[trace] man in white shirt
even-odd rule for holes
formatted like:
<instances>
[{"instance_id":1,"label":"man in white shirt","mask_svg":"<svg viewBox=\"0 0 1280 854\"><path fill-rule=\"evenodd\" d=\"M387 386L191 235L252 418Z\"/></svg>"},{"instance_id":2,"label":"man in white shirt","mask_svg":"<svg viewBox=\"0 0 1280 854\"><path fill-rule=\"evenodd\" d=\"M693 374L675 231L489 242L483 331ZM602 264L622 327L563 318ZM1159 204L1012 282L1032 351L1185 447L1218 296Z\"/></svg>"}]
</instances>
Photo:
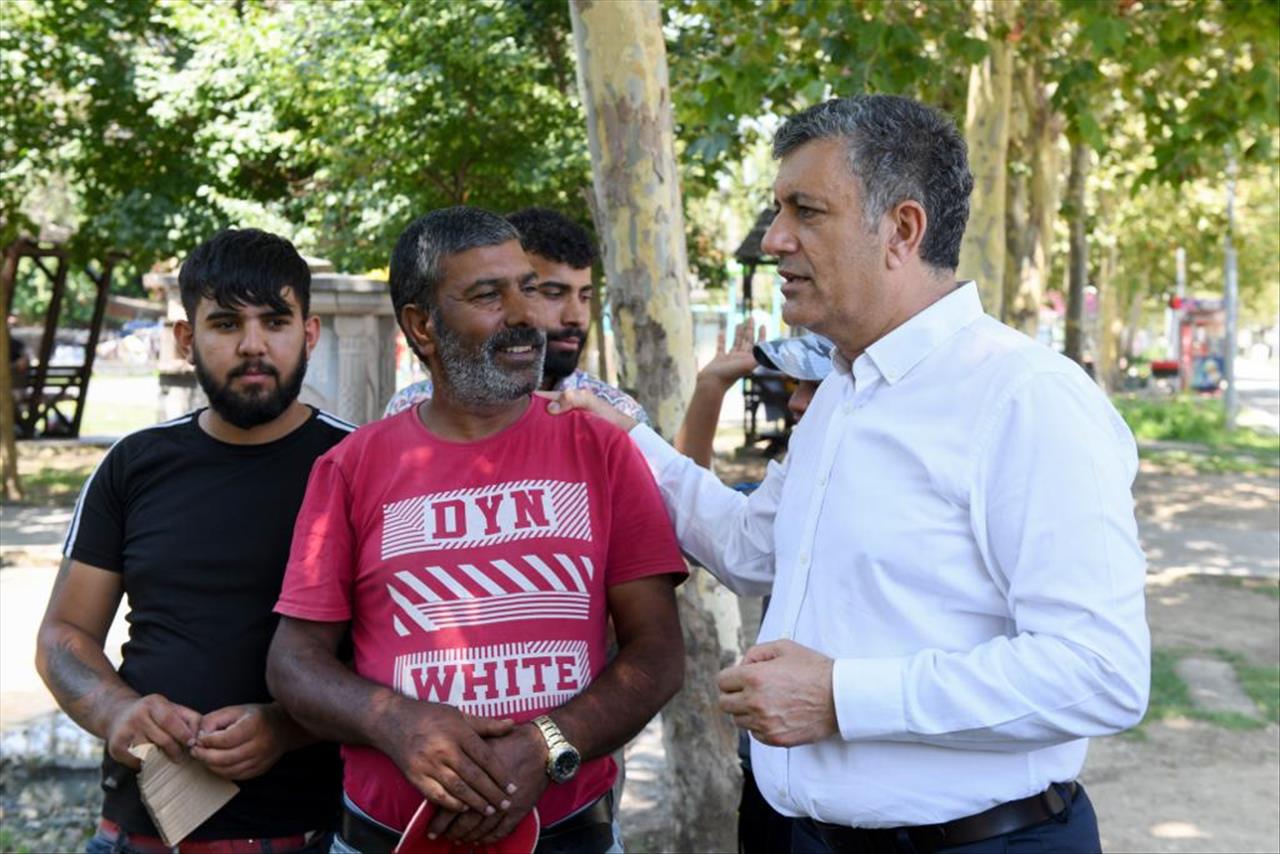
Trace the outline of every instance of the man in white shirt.
<instances>
[{"instance_id":1,"label":"man in white shirt","mask_svg":"<svg viewBox=\"0 0 1280 854\"><path fill-rule=\"evenodd\" d=\"M1057 851L1097 851L1100 845L1093 808L1076 782L1090 737L1118 732L1140 721L1148 700L1150 644L1143 604L1145 561L1139 545L1130 489L1137 466L1135 441L1108 401L1078 366L983 313L975 284L954 279L972 186L963 139L948 118L911 100L884 95L831 100L788 119L775 137L777 215L762 244L779 262L786 321L825 335L835 343L834 366L792 437L788 457L749 498L729 490L650 431L568 392L558 408L589 407L627 429L651 463L683 548L738 593L773 595L757 646L720 676L721 708L753 734L752 763L763 795L782 813L802 817L796 851L984 851L1029 845Z\"/></svg>"}]
</instances>

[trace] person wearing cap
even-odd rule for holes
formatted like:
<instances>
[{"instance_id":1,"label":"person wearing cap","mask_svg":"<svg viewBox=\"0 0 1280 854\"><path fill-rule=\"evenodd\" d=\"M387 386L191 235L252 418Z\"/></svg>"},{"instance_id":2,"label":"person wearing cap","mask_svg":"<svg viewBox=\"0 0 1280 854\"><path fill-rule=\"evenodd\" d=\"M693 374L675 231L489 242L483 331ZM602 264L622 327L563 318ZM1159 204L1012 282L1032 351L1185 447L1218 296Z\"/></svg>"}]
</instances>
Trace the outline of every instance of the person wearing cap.
<instances>
[{"instance_id":1,"label":"person wearing cap","mask_svg":"<svg viewBox=\"0 0 1280 854\"><path fill-rule=\"evenodd\" d=\"M733 384L762 368L780 373L795 385L786 404L795 423L801 419L820 383L831 370L831 341L815 333L765 340L762 327L757 341L753 322L748 321L738 326L733 347L725 350L723 332L718 342L716 355L698 372L694 390L673 444L675 448L705 468L710 468L713 454L713 443L725 395Z\"/></svg>"},{"instance_id":2,"label":"person wearing cap","mask_svg":"<svg viewBox=\"0 0 1280 854\"><path fill-rule=\"evenodd\" d=\"M830 100L786 119L776 134L775 217L761 243L778 261L785 322L828 336L834 343L833 367L792 436L786 460L748 497L729 489L645 427L622 423L651 465L683 549L734 591L773 596L756 645L719 676L720 708L752 733L751 761L761 792L776 810L796 818L793 850L961 852L1000 850L1100 851L1094 807L1078 780L1091 738L1120 732L1142 720L1150 689L1150 638L1144 614L1145 558L1139 543L1131 487L1137 468L1136 443L1117 412L1080 366L984 313L976 282L958 280L959 251L973 186L964 139L948 116L907 98L867 95ZM591 407L582 395L567 393L556 410Z\"/></svg>"}]
</instances>

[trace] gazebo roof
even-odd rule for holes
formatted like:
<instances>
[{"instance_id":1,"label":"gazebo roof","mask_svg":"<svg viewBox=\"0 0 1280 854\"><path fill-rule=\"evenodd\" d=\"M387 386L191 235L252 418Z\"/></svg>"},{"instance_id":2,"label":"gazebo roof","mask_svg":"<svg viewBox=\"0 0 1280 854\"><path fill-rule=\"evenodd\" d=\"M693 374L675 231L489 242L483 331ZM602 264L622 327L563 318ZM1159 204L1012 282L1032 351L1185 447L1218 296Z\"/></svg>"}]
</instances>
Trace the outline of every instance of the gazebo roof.
<instances>
[{"instance_id":1,"label":"gazebo roof","mask_svg":"<svg viewBox=\"0 0 1280 854\"><path fill-rule=\"evenodd\" d=\"M776 263L776 259L763 253L761 245L763 237L774 219L775 213L773 207L766 207L759 214L751 230L735 251L734 256L740 263L747 264Z\"/></svg>"}]
</instances>

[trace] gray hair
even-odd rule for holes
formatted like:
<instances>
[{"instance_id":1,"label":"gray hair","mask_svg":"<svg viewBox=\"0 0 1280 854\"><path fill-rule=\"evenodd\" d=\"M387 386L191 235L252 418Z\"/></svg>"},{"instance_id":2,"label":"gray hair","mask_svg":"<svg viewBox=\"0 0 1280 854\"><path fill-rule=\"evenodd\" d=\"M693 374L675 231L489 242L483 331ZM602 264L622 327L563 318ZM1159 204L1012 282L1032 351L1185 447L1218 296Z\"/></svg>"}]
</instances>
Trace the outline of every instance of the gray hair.
<instances>
[{"instance_id":1,"label":"gray hair","mask_svg":"<svg viewBox=\"0 0 1280 854\"><path fill-rule=\"evenodd\" d=\"M920 202L928 219L920 250L922 261L935 267L953 271L958 265L960 246L969 213L969 199L973 186L964 138L948 115L907 98L887 95L864 95L848 98L836 98L810 108L787 119L774 137L773 155L779 159L808 142L819 139L842 139L846 142L849 169L862 191L864 220L868 229L874 229L883 215L904 200Z\"/></svg>"},{"instance_id":2,"label":"gray hair","mask_svg":"<svg viewBox=\"0 0 1280 854\"><path fill-rule=\"evenodd\" d=\"M390 261L390 291L397 322L404 306L413 303L430 313L435 307L437 287L441 280L444 260L449 256L478 247L493 246L521 239L514 226L498 215L480 208L456 206L432 211L411 223L398 238Z\"/></svg>"}]
</instances>

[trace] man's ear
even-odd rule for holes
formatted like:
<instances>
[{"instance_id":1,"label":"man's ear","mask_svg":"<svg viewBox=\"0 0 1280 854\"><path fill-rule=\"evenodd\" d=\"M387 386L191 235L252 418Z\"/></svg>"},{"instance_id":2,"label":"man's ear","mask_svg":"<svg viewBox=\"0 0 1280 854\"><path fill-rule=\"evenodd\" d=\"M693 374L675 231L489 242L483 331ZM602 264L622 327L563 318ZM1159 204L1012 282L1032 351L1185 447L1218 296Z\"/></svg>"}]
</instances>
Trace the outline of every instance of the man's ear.
<instances>
[{"instance_id":1,"label":"man's ear","mask_svg":"<svg viewBox=\"0 0 1280 854\"><path fill-rule=\"evenodd\" d=\"M313 314L304 319L304 329L306 353L309 358L318 342L321 330L321 321L318 315Z\"/></svg>"},{"instance_id":2,"label":"man's ear","mask_svg":"<svg viewBox=\"0 0 1280 854\"><path fill-rule=\"evenodd\" d=\"M889 269L898 269L904 267L913 257L917 257L927 228L927 215L921 204L913 200L906 200L894 207L887 216L891 226L886 247L886 264Z\"/></svg>"},{"instance_id":3,"label":"man's ear","mask_svg":"<svg viewBox=\"0 0 1280 854\"><path fill-rule=\"evenodd\" d=\"M415 303L409 303L402 307L399 318L401 327L405 333L412 348L420 358L425 360L428 355L435 353L435 329L430 313Z\"/></svg>"},{"instance_id":4,"label":"man's ear","mask_svg":"<svg viewBox=\"0 0 1280 854\"><path fill-rule=\"evenodd\" d=\"M189 320L175 320L173 328L173 334L179 355L187 362L193 362L193 329Z\"/></svg>"}]
</instances>

